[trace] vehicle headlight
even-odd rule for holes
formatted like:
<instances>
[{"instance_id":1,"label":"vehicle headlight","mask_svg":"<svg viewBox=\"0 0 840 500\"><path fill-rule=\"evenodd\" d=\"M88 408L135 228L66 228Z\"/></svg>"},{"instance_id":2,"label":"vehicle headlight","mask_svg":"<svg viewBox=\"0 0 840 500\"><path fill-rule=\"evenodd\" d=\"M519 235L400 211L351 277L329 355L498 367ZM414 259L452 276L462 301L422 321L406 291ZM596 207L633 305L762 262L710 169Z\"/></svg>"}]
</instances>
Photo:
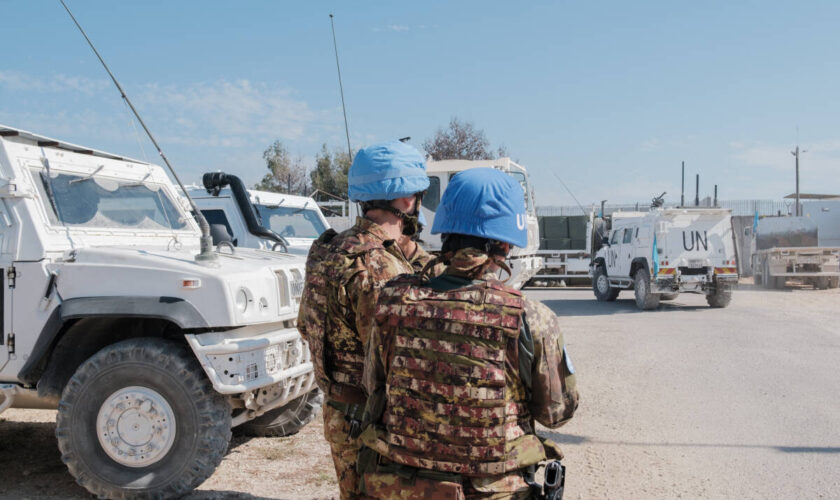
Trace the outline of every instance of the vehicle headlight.
<instances>
[{"instance_id":1,"label":"vehicle headlight","mask_svg":"<svg viewBox=\"0 0 840 500\"><path fill-rule=\"evenodd\" d=\"M249 301L249 294L246 288L242 287L236 292L235 299L235 305L237 309L240 313L243 313L247 310Z\"/></svg>"},{"instance_id":2,"label":"vehicle headlight","mask_svg":"<svg viewBox=\"0 0 840 500\"><path fill-rule=\"evenodd\" d=\"M305 283L302 273L296 269L291 270L292 277L292 281L291 285L293 298L298 305L301 300Z\"/></svg>"}]
</instances>

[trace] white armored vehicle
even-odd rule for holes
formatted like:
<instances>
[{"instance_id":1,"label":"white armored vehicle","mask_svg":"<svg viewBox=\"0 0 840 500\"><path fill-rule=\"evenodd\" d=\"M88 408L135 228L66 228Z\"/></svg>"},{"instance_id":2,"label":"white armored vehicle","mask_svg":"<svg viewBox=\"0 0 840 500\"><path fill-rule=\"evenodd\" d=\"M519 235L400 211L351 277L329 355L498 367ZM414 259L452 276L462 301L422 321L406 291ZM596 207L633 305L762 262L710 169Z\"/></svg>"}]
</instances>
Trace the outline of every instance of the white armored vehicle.
<instances>
[{"instance_id":1,"label":"white armored vehicle","mask_svg":"<svg viewBox=\"0 0 840 500\"><path fill-rule=\"evenodd\" d=\"M81 485L98 496L113 498L161 498L181 496L206 480L226 453L233 426L250 426L251 433L292 433L311 410L317 395L309 350L294 326L303 285L304 259L280 252L222 247L196 258L201 234L185 203L161 167L0 126L0 248L2 335L0 339L0 412L10 408L58 408L56 435L63 460Z\"/></svg>"},{"instance_id":2,"label":"white armored vehicle","mask_svg":"<svg viewBox=\"0 0 840 500\"><path fill-rule=\"evenodd\" d=\"M247 189L239 177L221 172L204 173L202 186L187 187L187 191L210 224L214 245L226 240L236 247L256 248L269 250L278 249L305 256L313 242L330 226L314 199L308 197Z\"/></svg>"},{"instance_id":3,"label":"white armored vehicle","mask_svg":"<svg viewBox=\"0 0 840 500\"><path fill-rule=\"evenodd\" d=\"M422 209L428 222L421 235L421 239L426 243L425 248L433 251L441 249L440 235L431 235L432 222L442 195L452 177L460 171L481 167L489 167L503 171L518 181L525 192L526 212L525 220L519 221L528 231L528 245L524 248L513 248L507 261L513 271L508 284L519 289L532 278L543 266L543 260L538 254L540 242L539 225L536 213L533 190L526 169L508 158L501 158L493 160L458 160L428 161L427 168L430 185L423 199Z\"/></svg>"},{"instance_id":4,"label":"white armored vehicle","mask_svg":"<svg viewBox=\"0 0 840 500\"><path fill-rule=\"evenodd\" d=\"M652 208L650 212L617 212L612 214L612 227L593 259L590 268L595 296L600 301L614 301L621 290L634 290L637 307L644 310L656 308L661 300L670 300L683 292L705 294L708 304L713 307L726 307L731 299L731 290L738 280L736 256L729 210L716 208Z\"/></svg>"}]
</instances>

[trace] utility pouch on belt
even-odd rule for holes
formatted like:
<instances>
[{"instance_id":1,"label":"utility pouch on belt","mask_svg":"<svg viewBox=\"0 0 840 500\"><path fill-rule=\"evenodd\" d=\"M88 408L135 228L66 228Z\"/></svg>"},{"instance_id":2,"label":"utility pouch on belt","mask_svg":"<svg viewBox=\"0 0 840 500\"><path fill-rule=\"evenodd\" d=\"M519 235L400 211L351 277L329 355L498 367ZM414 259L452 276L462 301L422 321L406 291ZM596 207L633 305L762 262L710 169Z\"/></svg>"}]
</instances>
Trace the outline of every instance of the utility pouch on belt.
<instances>
[{"instance_id":1,"label":"utility pouch on belt","mask_svg":"<svg viewBox=\"0 0 840 500\"><path fill-rule=\"evenodd\" d=\"M461 479L461 475L418 469L394 463L380 463L380 455L373 449L363 446L358 455L357 462L357 472L362 478L360 486L362 494L381 499L420 500L465 500Z\"/></svg>"},{"instance_id":2,"label":"utility pouch on belt","mask_svg":"<svg viewBox=\"0 0 840 500\"><path fill-rule=\"evenodd\" d=\"M327 400L327 404L332 407L343 413L345 420L349 423L348 440L358 438L362 431L361 423L364 410L364 406L356 403L345 403L331 400Z\"/></svg>"},{"instance_id":3,"label":"utility pouch on belt","mask_svg":"<svg viewBox=\"0 0 840 500\"><path fill-rule=\"evenodd\" d=\"M419 477L415 477L413 481L407 481L398 474L373 472L364 474L362 481L363 494L377 498L398 498L402 500L466 500L462 485L456 482L432 480Z\"/></svg>"}]
</instances>

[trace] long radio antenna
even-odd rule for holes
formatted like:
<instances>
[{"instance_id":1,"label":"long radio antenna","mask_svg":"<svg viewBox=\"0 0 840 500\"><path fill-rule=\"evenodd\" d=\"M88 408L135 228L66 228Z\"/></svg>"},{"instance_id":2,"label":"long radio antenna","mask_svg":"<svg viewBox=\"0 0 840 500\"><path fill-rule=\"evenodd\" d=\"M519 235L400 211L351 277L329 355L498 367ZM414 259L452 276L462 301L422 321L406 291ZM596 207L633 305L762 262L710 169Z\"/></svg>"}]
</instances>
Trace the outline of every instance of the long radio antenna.
<instances>
[{"instance_id":1,"label":"long radio antenna","mask_svg":"<svg viewBox=\"0 0 840 500\"><path fill-rule=\"evenodd\" d=\"M586 211L575 196L562 179L556 172L552 171L552 173L563 186L577 204L578 206L581 210L584 215L586 214Z\"/></svg>"},{"instance_id":2,"label":"long radio antenna","mask_svg":"<svg viewBox=\"0 0 840 500\"><path fill-rule=\"evenodd\" d=\"M188 193L171 164L121 86L110 69L64 1L59 0L112 80L121 95L148 136L189 202L192 210L201 230L200 247L200 253L195 256L196 261L203 262L212 262L217 260L217 255L213 249L212 239L208 223Z\"/></svg>"},{"instance_id":3,"label":"long radio antenna","mask_svg":"<svg viewBox=\"0 0 840 500\"><path fill-rule=\"evenodd\" d=\"M353 161L349 135L349 128L347 119L345 102L342 82L340 70L339 59L333 19L334 16L331 12L329 15L330 19L335 53L337 70L340 90L343 113L348 151L348 157L350 162Z\"/></svg>"}]
</instances>

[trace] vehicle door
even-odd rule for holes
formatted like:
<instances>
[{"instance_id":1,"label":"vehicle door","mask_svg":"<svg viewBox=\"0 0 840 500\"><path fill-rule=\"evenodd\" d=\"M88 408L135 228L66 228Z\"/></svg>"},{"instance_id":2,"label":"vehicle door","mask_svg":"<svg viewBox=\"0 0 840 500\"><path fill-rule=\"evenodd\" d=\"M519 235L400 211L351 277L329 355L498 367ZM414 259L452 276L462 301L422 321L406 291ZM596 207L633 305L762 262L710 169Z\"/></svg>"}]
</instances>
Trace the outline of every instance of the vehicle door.
<instances>
[{"instance_id":1,"label":"vehicle door","mask_svg":"<svg viewBox=\"0 0 840 500\"><path fill-rule=\"evenodd\" d=\"M11 333L13 332L9 310L9 305L13 303L11 299L13 294L14 289L9 287L6 275L9 271L11 267L11 261L3 254L0 258L0 290L0 325L2 325L2 337L0 337L0 373L9 359L10 351L14 348Z\"/></svg>"},{"instance_id":2,"label":"vehicle door","mask_svg":"<svg viewBox=\"0 0 840 500\"><path fill-rule=\"evenodd\" d=\"M631 264L634 257L634 234L636 230L636 226L630 226L625 228L621 237L620 245L617 246L617 276L629 276L630 274Z\"/></svg>"},{"instance_id":3,"label":"vehicle door","mask_svg":"<svg viewBox=\"0 0 840 500\"><path fill-rule=\"evenodd\" d=\"M610 276L620 276L620 264L619 262L621 242L623 238L624 228L614 228L610 235L609 246L607 247L605 259L607 268L607 274Z\"/></svg>"},{"instance_id":4,"label":"vehicle door","mask_svg":"<svg viewBox=\"0 0 840 500\"><path fill-rule=\"evenodd\" d=\"M14 273L13 269L12 254L3 252L0 256L0 326L2 330L0 334L0 373L10 359L10 352L14 350L13 330L11 308L14 288L9 286L7 273ZM0 199L0 244L0 248L12 235L12 220L6 209L5 200Z\"/></svg>"}]
</instances>

